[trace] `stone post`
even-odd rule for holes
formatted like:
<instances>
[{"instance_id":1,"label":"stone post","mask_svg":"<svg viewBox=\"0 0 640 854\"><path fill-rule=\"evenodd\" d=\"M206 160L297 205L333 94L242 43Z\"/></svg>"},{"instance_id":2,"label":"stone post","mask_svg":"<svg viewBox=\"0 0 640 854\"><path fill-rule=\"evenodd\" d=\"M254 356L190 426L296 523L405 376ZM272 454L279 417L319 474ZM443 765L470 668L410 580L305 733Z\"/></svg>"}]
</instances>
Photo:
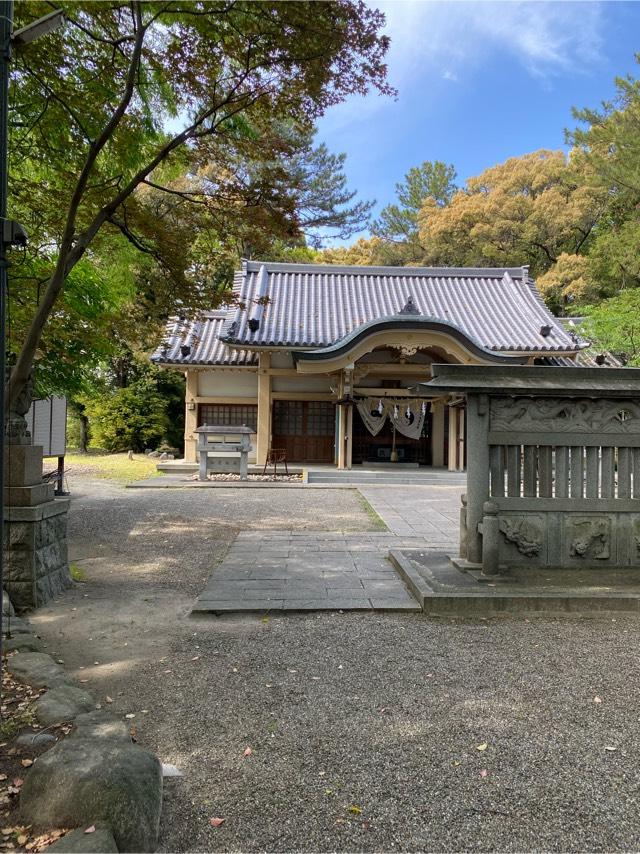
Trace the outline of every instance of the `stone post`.
<instances>
[{"instance_id":1,"label":"stone post","mask_svg":"<svg viewBox=\"0 0 640 854\"><path fill-rule=\"evenodd\" d=\"M484 514L482 524L482 557L483 575L492 576L499 574L499 548L500 528L499 513L498 506L493 502L488 501L484 505L483 510Z\"/></svg>"},{"instance_id":2,"label":"stone post","mask_svg":"<svg viewBox=\"0 0 640 854\"><path fill-rule=\"evenodd\" d=\"M468 546L467 543L467 495L463 494L461 497L461 503L459 521L460 519L459 546L459 556L463 559L467 559Z\"/></svg>"},{"instance_id":3,"label":"stone post","mask_svg":"<svg viewBox=\"0 0 640 854\"><path fill-rule=\"evenodd\" d=\"M5 587L15 607L20 611L40 606L71 584L67 550L67 527L68 499L54 499L54 484L42 483L42 447L29 445L27 439L15 440L6 444L6 483L4 492L5 514L4 537L5 560L4 575Z\"/></svg>"},{"instance_id":4,"label":"stone post","mask_svg":"<svg viewBox=\"0 0 640 854\"><path fill-rule=\"evenodd\" d=\"M483 516L483 506L489 497L489 452L488 441L489 407L487 395L469 394L467 406L467 444L467 555L470 563L480 564L482 560L482 537L478 530L478 526Z\"/></svg>"}]
</instances>

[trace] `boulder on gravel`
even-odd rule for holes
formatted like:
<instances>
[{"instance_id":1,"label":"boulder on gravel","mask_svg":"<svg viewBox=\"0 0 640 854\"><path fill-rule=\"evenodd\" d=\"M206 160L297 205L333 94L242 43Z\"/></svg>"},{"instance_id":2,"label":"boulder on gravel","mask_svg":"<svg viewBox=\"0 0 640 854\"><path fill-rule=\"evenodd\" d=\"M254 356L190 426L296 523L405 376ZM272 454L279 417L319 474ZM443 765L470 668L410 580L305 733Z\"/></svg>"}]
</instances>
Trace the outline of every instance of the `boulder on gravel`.
<instances>
[{"instance_id":1,"label":"boulder on gravel","mask_svg":"<svg viewBox=\"0 0 640 854\"><path fill-rule=\"evenodd\" d=\"M111 827L116 844L121 851L138 852L152 852L157 845L162 801L162 783L161 764L155 755L138 746L107 739L101 741L75 736L62 741L41 756L26 776L20 795L20 811L24 822L39 829L58 827L85 827L100 821L107 822Z\"/></svg>"},{"instance_id":2,"label":"boulder on gravel","mask_svg":"<svg viewBox=\"0 0 640 854\"><path fill-rule=\"evenodd\" d=\"M92 711L76 716L74 737L97 739L105 740L109 739L123 742L132 743L130 728L126 722L103 710L92 709Z\"/></svg>"},{"instance_id":3,"label":"boulder on gravel","mask_svg":"<svg viewBox=\"0 0 640 854\"><path fill-rule=\"evenodd\" d=\"M28 624L22 619L16 616L9 617L5 616L3 620L3 636L7 636L9 633L13 635L17 633L30 633L31 630Z\"/></svg>"},{"instance_id":4,"label":"boulder on gravel","mask_svg":"<svg viewBox=\"0 0 640 854\"><path fill-rule=\"evenodd\" d=\"M44 726L48 726L73 720L79 715L95 708L95 700L85 691L72 685L63 684L48 691L35 702L35 713L39 723Z\"/></svg>"},{"instance_id":5,"label":"boulder on gravel","mask_svg":"<svg viewBox=\"0 0 640 854\"><path fill-rule=\"evenodd\" d=\"M95 826L95 831L86 834L86 827L79 828L70 832L45 849L50 852L59 852L59 854L92 854L110 854L110 852L119 852L110 827L104 824L96 823L88 827Z\"/></svg>"},{"instance_id":6,"label":"boulder on gravel","mask_svg":"<svg viewBox=\"0 0 640 854\"><path fill-rule=\"evenodd\" d=\"M48 654L37 652L20 652L8 659L7 666L16 679L35 688L48 687L52 688L62 684L68 684L70 680L62 668Z\"/></svg>"},{"instance_id":7,"label":"boulder on gravel","mask_svg":"<svg viewBox=\"0 0 640 854\"><path fill-rule=\"evenodd\" d=\"M33 732L29 733L24 733L18 736L16 740L16 745L21 747L32 748L48 746L53 745L57 740L53 734L45 732Z\"/></svg>"},{"instance_id":8,"label":"boulder on gravel","mask_svg":"<svg viewBox=\"0 0 640 854\"><path fill-rule=\"evenodd\" d=\"M12 633L12 637L3 639L3 651L7 653L16 651L21 652L41 652L43 647L41 641L32 634L24 633Z\"/></svg>"}]
</instances>

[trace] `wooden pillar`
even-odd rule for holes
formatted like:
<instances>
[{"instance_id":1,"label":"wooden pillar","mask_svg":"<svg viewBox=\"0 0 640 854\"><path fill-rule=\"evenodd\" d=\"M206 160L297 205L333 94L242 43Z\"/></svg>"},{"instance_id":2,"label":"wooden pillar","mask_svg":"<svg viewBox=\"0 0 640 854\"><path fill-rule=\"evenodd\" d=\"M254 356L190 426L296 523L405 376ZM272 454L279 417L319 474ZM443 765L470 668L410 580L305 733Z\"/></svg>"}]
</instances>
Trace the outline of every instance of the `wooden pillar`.
<instances>
[{"instance_id":1,"label":"wooden pillar","mask_svg":"<svg viewBox=\"0 0 640 854\"><path fill-rule=\"evenodd\" d=\"M432 460L432 466L436 467L440 467L444 466L444 436L445 408L443 400L436 400L431 404L432 412L431 452Z\"/></svg>"},{"instance_id":2,"label":"wooden pillar","mask_svg":"<svg viewBox=\"0 0 640 854\"><path fill-rule=\"evenodd\" d=\"M458 470L462 472L465 468L465 422L466 412L464 408L460 407L458 410L458 431L457 454Z\"/></svg>"},{"instance_id":3,"label":"wooden pillar","mask_svg":"<svg viewBox=\"0 0 640 854\"><path fill-rule=\"evenodd\" d=\"M271 393L270 352L261 352L259 356L258 383L258 415L256 461L256 465L264 465L271 440Z\"/></svg>"},{"instance_id":4,"label":"wooden pillar","mask_svg":"<svg viewBox=\"0 0 640 854\"><path fill-rule=\"evenodd\" d=\"M338 469L346 469L346 447L347 425L347 409L349 408L342 405L337 405L338 415L337 448L337 465ZM338 390L338 399L342 398L345 393L345 371L340 374Z\"/></svg>"},{"instance_id":5,"label":"wooden pillar","mask_svg":"<svg viewBox=\"0 0 640 854\"><path fill-rule=\"evenodd\" d=\"M346 464L346 468L350 470L352 467L353 434L353 406L348 406L347 411L346 438L345 462Z\"/></svg>"},{"instance_id":6,"label":"wooden pillar","mask_svg":"<svg viewBox=\"0 0 640 854\"><path fill-rule=\"evenodd\" d=\"M197 408L196 399L199 395L198 382L198 372L194 370L186 370L185 407L184 458L186 462L197 462L197 439L194 431L197 427Z\"/></svg>"},{"instance_id":7,"label":"wooden pillar","mask_svg":"<svg viewBox=\"0 0 640 854\"><path fill-rule=\"evenodd\" d=\"M448 439L448 471L458 471L458 466L457 440L458 436L458 408L453 406L449 406Z\"/></svg>"}]
</instances>

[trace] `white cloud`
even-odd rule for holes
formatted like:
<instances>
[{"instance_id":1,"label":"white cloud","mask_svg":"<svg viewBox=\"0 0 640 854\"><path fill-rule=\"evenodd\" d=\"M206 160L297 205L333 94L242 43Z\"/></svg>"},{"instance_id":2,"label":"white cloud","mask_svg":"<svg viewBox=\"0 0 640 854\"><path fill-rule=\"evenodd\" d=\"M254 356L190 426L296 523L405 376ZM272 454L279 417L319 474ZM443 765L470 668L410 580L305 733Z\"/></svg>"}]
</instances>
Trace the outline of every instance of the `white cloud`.
<instances>
[{"instance_id":1,"label":"white cloud","mask_svg":"<svg viewBox=\"0 0 640 854\"><path fill-rule=\"evenodd\" d=\"M587 72L601 57L603 22L602 4L598 2L543 2L512 0L500 2L435 2L431 0L367 0L370 6L380 9L386 16L385 32L392 38L387 60L389 82L399 90L400 98L417 87L422 93L423 102L437 95L438 86L463 80L486 61L499 59L504 63L506 75L514 64L522 66L543 85L550 86L557 75ZM372 92L367 97L355 96L332 108L319 124L328 133L351 129L379 111L389 109L389 99Z\"/></svg>"},{"instance_id":2,"label":"white cloud","mask_svg":"<svg viewBox=\"0 0 640 854\"><path fill-rule=\"evenodd\" d=\"M548 79L567 70L584 71L600 57L602 18L601 3L541 2L422 2L416 0L370 0L370 4L384 12L387 19L386 31L392 37L388 61L390 79L398 85L421 69L425 72L431 71L448 80L459 77L464 70L499 52L507 62L515 62L524 66L531 75Z\"/></svg>"}]
</instances>

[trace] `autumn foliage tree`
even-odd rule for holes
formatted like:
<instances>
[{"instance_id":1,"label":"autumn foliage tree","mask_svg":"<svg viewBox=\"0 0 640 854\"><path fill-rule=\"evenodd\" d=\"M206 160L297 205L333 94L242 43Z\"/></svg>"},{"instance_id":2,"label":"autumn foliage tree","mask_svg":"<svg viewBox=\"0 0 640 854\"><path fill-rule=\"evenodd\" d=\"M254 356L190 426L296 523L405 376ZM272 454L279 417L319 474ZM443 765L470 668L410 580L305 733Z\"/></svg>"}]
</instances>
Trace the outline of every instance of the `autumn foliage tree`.
<instances>
[{"instance_id":1,"label":"autumn foliage tree","mask_svg":"<svg viewBox=\"0 0 640 854\"><path fill-rule=\"evenodd\" d=\"M465 187L454 194L448 205L439 207L427 198L420 212L420 240L425 249L423 260L427 263L476 266L481 265L496 266L529 264L533 275L543 274L553 266L562 254L574 256L585 251L602 210L602 193L582 183L564 152L541 150L525 156L510 159L468 180Z\"/></svg>"}]
</instances>

